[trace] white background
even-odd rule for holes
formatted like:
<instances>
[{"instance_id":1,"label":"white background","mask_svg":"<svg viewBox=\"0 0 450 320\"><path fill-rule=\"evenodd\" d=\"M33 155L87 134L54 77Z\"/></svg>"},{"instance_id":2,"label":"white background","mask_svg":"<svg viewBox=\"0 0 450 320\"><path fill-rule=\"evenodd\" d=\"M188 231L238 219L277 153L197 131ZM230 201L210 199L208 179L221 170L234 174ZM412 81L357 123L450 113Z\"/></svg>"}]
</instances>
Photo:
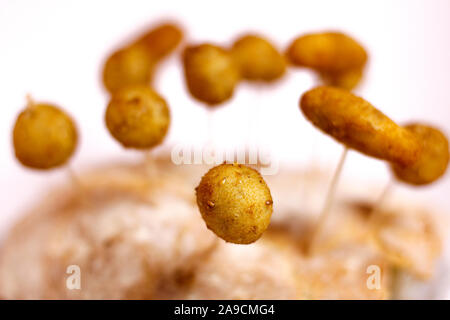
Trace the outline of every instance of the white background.
<instances>
[{"instance_id":1,"label":"white background","mask_svg":"<svg viewBox=\"0 0 450 320\"><path fill-rule=\"evenodd\" d=\"M357 92L399 123L411 120L428 121L450 134L450 0L338 1L130 1L56 1L32 1L0 0L0 231L2 231L46 190L46 185L68 178L64 169L43 173L24 169L14 159L11 141L11 133L15 118L25 103L25 94L30 93L36 100L58 103L76 119L81 137L81 143L71 164L75 171L118 158L134 158L140 156L137 152L125 152L109 135L103 123L103 115L108 98L101 85L99 75L104 57L129 37L162 19L172 18L185 27L189 42L211 41L226 45L241 32L256 31L270 38L283 50L294 37L306 32L328 30L340 30L348 33L363 43L370 53L370 62L365 80ZM301 94L315 84L315 76L306 70L291 69L283 81L276 86L264 89L242 84L231 101L212 116L214 144L231 147L244 144L252 134L284 163L309 165L314 161L331 168L336 164L342 147L313 128L303 117L298 108L298 100ZM179 142L200 147L208 140L208 117L204 107L191 99L185 89L179 57L177 53L160 67L155 88L168 100L172 111L173 121L165 149ZM388 179L389 172L384 163L351 152L344 169L344 177L356 179L363 184L378 184L381 189ZM413 199L421 199L425 205L439 205L442 211L450 208L450 180L448 176L430 187L406 190ZM257 110L259 129L248 130L250 110Z\"/></svg>"}]
</instances>

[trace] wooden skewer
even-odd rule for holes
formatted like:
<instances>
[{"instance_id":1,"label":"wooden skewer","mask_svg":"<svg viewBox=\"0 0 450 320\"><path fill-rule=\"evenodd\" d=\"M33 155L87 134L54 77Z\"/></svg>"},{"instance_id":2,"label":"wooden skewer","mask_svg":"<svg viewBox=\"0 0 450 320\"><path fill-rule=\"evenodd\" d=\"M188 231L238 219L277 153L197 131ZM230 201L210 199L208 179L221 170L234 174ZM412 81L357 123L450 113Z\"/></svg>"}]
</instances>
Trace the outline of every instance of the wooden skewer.
<instances>
[{"instance_id":1,"label":"wooden skewer","mask_svg":"<svg viewBox=\"0 0 450 320\"><path fill-rule=\"evenodd\" d=\"M311 236L307 249L308 254L314 251L317 238L320 234L328 218L333 201L335 196L336 190L341 174L347 156L348 150L346 146L341 155L337 168L336 168L330 185L325 199L324 205L320 214L316 225Z\"/></svg>"}]
</instances>

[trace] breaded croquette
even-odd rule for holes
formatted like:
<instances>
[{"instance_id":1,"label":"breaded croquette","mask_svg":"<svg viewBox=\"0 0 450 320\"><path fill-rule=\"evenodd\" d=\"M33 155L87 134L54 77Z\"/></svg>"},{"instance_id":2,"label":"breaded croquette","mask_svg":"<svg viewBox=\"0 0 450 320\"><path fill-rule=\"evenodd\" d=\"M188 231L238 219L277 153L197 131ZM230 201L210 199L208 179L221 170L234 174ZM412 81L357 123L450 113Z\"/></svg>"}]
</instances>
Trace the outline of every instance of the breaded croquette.
<instances>
[{"instance_id":1,"label":"breaded croquette","mask_svg":"<svg viewBox=\"0 0 450 320\"><path fill-rule=\"evenodd\" d=\"M273 209L273 203L269 188L260 174L255 170L240 164L222 164L211 169L203 176L199 185L196 189L197 203L202 216L208 228L225 241L240 244L248 244L256 241L268 227Z\"/></svg>"},{"instance_id":2,"label":"breaded croquette","mask_svg":"<svg viewBox=\"0 0 450 320\"><path fill-rule=\"evenodd\" d=\"M73 120L64 112L56 106L42 103L29 103L26 109L20 113L16 121L13 132L13 141L16 158L25 166L36 169L48 169L65 164L72 155L76 148L78 139L78 134Z\"/></svg>"},{"instance_id":3,"label":"breaded croquette","mask_svg":"<svg viewBox=\"0 0 450 320\"><path fill-rule=\"evenodd\" d=\"M298 37L292 42L287 51L287 57L292 64L298 66L312 69L319 73L322 79L326 85L338 86L346 89L352 89L358 84L362 77L364 68L366 64L368 57L366 50L354 39L340 32L325 32L308 34Z\"/></svg>"},{"instance_id":4,"label":"breaded croquette","mask_svg":"<svg viewBox=\"0 0 450 320\"><path fill-rule=\"evenodd\" d=\"M234 89L240 79L240 74L238 68L229 52L217 46L209 44L202 44L202 45L187 47L183 57L185 78L188 88L193 97L211 106L215 106L228 100L233 95Z\"/></svg>"},{"instance_id":5,"label":"breaded croquette","mask_svg":"<svg viewBox=\"0 0 450 320\"><path fill-rule=\"evenodd\" d=\"M285 59L269 41L257 35L245 35L235 41L231 50L233 57L238 65L243 78L254 81L262 81L269 82L277 79L283 76L286 70L286 63Z\"/></svg>"},{"instance_id":6,"label":"breaded croquette","mask_svg":"<svg viewBox=\"0 0 450 320\"><path fill-rule=\"evenodd\" d=\"M106 111L105 118L106 125L112 136L122 144L125 148L146 149L154 147L162 142L168 130L170 122L170 112L165 100L149 87L138 85L123 88L115 93L112 97Z\"/></svg>"},{"instance_id":7,"label":"breaded croquette","mask_svg":"<svg viewBox=\"0 0 450 320\"><path fill-rule=\"evenodd\" d=\"M181 41L183 37L183 33L180 27L174 24L170 23L165 23L153 28L146 33L138 39L136 43L141 44L146 48L151 57L155 60L159 60L163 58L169 54L178 46Z\"/></svg>"},{"instance_id":8,"label":"breaded croquette","mask_svg":"<svg viewBox=\"0 0 450 320\"><path fill-rule=\"evenodd\" d=\"M445 172L447 168L449 160L449 144L447 139L441 131L433 127L416 123L405 125L405 128L417 136L422 146L422 151L420 154L419 158L413 165L407 166L403 166L393 163L391 167L397 179L406 183L414 185L425 185L433 182L442 176Z\"/></svg>"},{"instance_id":9,"label":"breaded croquette","mask_svg":"<svg viewBox=\"0 0 450 320\"><path fill-rule=\"evenodd\" d=\"M408 130L399 126L389 118L362 98L356 96L346 90L332 87L322 86L308 91L302 95L300 102L301 109L306 118L321 130L347 146L373 157L386 160L401 165L411 165L417 161L421 150L421 146L414 134Z\"/></svg>"},{"instance_id":10,"label":"breaded croquette","mask_svg":"<svg viewBox=\"0 0 450 320\"><path fill-rule=\"evenodd\" d=\"M140 45L132 45L132 46L121 49L113 53L107 60L103 69L103 83L106 89L111 93L130 85L149 85L151 81L155 64L155 61L147 53L145 48Z\"/></svg>"}]
</instances>

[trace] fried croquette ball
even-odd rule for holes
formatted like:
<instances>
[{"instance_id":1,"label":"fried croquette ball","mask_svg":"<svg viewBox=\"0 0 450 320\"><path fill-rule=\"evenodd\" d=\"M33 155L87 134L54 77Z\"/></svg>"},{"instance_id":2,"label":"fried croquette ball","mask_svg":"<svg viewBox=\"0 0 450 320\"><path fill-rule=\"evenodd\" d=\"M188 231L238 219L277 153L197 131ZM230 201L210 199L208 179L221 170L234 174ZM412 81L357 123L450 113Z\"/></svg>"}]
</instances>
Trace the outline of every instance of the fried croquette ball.
<instances>
[{"instance_id":1,"label":"fried croquette ball","mask_svg":"<svg viewBox=\"0 0 450 320\"><path fill-rule=\"evenodd\" d=\"M183 57L185 77L188 88L193 97L211 106L214 106L228 100L233 94L234 89L240 79L240 74L238 68L229 52L217 46L209 44L204 44L190 47L185 49Z\"/></svg>"},{"instance_id":2,"label":"fried croquette ball","mask_svg":"<svg viewBox=\"0 0 450 320\"><path fill-rule=\"evenodd\" d=\"M273 203L269 188L259 173L255 170L243 165L237 164L222 164L211 169L203 176L199 185L196 189L197 202L199 209L208 229L212 230L216 235L228 242L239 244L249 244L258 240L269 225L271 216L273 209Z\"/></svg>"},{"instance_id":3,"label":"fried croquette ball","mask_svg":"<svg viewBox=\"0 0 450 320\"><path fill-rule=\"evenodd\" d=\"M290 62L294 65L313 69L319 73L325 84L344 88L349 90L354 88L358 84L362 77L364 68L367 61L367 52L357 41L342 33L336 32L328 32L324 33L317 33L304 35L294 40L287 51L287 56Z\"/></svg>"},{"instance_id":4,"label":"fried croquette ball","mask_svg":"<svg viewBox=\"0 0 450 320\"><path fill-rule=\"evenodd\" d=\"M346 90L332 87L320 86L304 93L300 100L300 107L306 118L322 131L347 146L373 157L386 160L401 165L412 165L417 161L421 148L419 141L413 133L406 129L399 126L389 118L362 98L356 96Z\"/></svg>"},{"instance_id":5,"label":"fried croquette ball","mask_svg":"<svg viewBox=\"0 0 450 320\"><path fill-rule=\"evenodd\" d=\"M145 34L139 39L138 39L137 43L143 45L154 60L159 60L163 58L172 52L178 46L181 41L183 37L183 33L181 29L177 26L173 24L167 23L152 29Z\"/></svg>"},{"instance_id":6,"label":"fried croquette ball","mask_svg":"<svg viewBox=\"0 0 450 320\"><path fill-rule=\"evenodd\" d=\"M112 93L124 87L132 85L146 85L150 84L152 78L155 62L148 54L145 48L140 45L133 45L114 52L107 60L103 69L103 83L106 89L111 93Z\"/></svg>"},{"instance_id":7,"label":"fried croquette ball","mask_svg":"<svg viewBox=\"0 0 450 320\"><path fill-rule=\"evenodd\" d=\"M263 38L255 35L246 35L236 40L232 48L232 54L240 70L242 77L248 80L263 81L269 82L278 79L285 73L286 67L285 59L270 42Z\"/></svg>"},{"instance_id":8,"label":"fried croquette ball","mask_svg":"<svg viewBox=\"0 0 450 320\"><path fill-rule=\"evenodd\" d=\"M145 149L151 148L161 143L166 135L170 122L170 112L165 100L148 86L137 85L124 88L114 93L106 110L105 119L106 125L112 136L126 148Z\"/></svg>"},{"instance_id":9,"label":"fried croquette ball","mask_svg":"<svg viewBox=\"0 0 450 320\"><path fill-rule=\"evenodd\" d=\"M367 54L365 50L357 41L342 33L336 32L328 32L324 33L317 33L304 35L295 39L288 49L287 54L290 61L295 65L314 69L321 72L331 72L335 73L360 68L364 66L367 60Z\"/></svg>"},{"instance_id":10,"label":"fried croquette ball","mask_svg":"<svg viewBox=\"0 0 450 320\"><path fill-rule=\"evenodd\" d=\"M24 166L36 169L48 169L60 166L66 163L76 149L78 138L77 130L73 121L70 116L54 105L39 103L38 104L30 103L26 109L20 113L16 121L13 132L13 143L16 157Z\"/></svg>"},{"instance_id":11,"label":"fried croquette ball","mask_svg":"<svg viewBox=\"0 0 450 320\"><path fill-rule=\"evenodd\" d=\"M449 144L447 139L443 133L437 129L426 125L414 123L404 127L418 137L422 146L422 150L417 161L412 166L403 166L392 163L391 167L395 175L399 180L412 185L425 185L433 182L442 176L446 171L449 160Z\"/></svg>"}]
</instances>

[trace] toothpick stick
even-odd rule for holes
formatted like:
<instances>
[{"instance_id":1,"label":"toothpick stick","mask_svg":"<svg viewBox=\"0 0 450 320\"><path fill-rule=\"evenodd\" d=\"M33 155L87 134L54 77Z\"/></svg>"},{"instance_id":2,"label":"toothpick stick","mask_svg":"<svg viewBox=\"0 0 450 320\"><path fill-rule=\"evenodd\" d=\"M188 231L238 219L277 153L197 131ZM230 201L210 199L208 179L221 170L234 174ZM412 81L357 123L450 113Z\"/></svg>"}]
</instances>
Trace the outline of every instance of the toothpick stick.
<instances>
[{"instance_id":1,"label":"toothpick stick","mask_svg":"<svg viewBox=\"0 0 450 320\"><path fill-rule=\"evenodd\" d=\"M261 119L260 118L262 105L261 105L263 94L263 88L261 85L257 85L255 89L255 96L253 100L249 105L250 107L249 109L250 113L248 114L249 120L249 145L248 149L257 151L257 159L256 170L260 171L262 166L260 156L260 149L261 147L259 141L260 136L259 127ZM251 144L255 144L255 148L252 148Z\"/></svg>"},{"instance_id":2,"label":"toothpick stick","mask_svg":"<svg viewBox=\"0 0 450 320\"><path fill-rule=\"evenodd\" d=\"M148 176L155 177L157 173L156 166L157 166L156 161L151 149L150 150L144 151L144 159L145 169L147 173Z\"/></svg>"},{"instance_id":3,"label":"toothpick stick","mask_svg":"<svg viewBox=\"0 0 450 320\"><path fill-rule=\"evenodd\" d=\"M391 190L393 189L394 185L394 180L395 179L391 178L390 179L382 191L380 195L374 204L369 212L369 216L368 225L371 226L375 221L378 212L380 212L384 204L388 197L392 192Z\"/></svg>"},{"instance_id":4,"label":"toothpick stick","mask_svg":"<svg viewBox=\"0 0 450 320\"><path fill-rule=\"evenodd\" d=\"M256 97L252 94L249 95L252 99L252 101L248 104L247 111L247 121L248 119L247 127L248 125L247 132L247 136L249 148L250 148L252 144L254 144L257 137L258 118L259 104L258 98L260 93L258 89L257 88Z\"/></svg>"},{"instance_id":5,"label":"toothpick stick","mask_svg":"<svg viewBox=\"0 0 450 320\"><path fill-rule=\"evenodd\" d=\"M31 94L27 93L29 94L26 94L26 109L32 108L35 104L35 100L32 98Z\"/></svg>"},{"instance_id":6,"label":"toothpick stick","mask_svg":"<svg viewBox=\"0 0 450 320\"><path fill-rule=\"evenodd\" d=\"M68 174L73 185L79 192L84 193L85 191L85 189L82 182L81 181L78 176L70 165L67 165L66 168Z\"/></svg>"},{"instance_id":7,"label":"toothpick stick","mask_svg":"<svg viewBox=\"0 0 450 320\"><path fill-rule=\"evenodd\" d=\"M208 139L206 143L206 145L210 145L213 146L214 140L214 113L215 111L208 108L207 111L207 135Z\"/></svg>"},{"instance_id":8,"label":"toothpick stick","mask_svg":"<svg viewBox=\"0 0 450 320\"><path fill-rule=\"evenodd\" d=\"M337 167L335 171L325 199L324 205L320 214L316 225L310 240L309 245L306 252L313 252L314 250L315 243L322 230L329 215L336 191L337 186L346 158L349 148L345 147L342 153Z\"/></svg>"}]
</instances>

